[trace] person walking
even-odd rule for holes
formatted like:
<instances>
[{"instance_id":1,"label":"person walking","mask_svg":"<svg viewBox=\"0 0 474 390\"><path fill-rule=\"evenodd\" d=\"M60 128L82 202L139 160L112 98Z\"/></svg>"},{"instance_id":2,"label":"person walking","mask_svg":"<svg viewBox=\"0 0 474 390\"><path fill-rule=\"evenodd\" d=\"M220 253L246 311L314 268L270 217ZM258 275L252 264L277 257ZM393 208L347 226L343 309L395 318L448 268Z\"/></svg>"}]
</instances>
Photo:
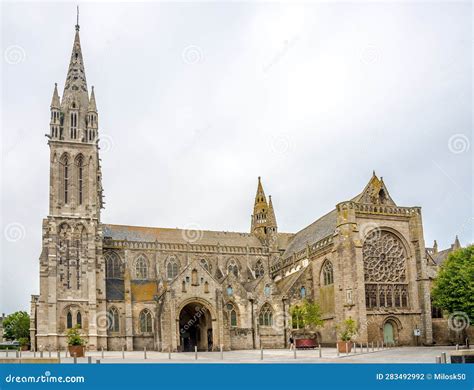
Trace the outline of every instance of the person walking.
<instances>
[{"instance_id":1,"label":"person walking","mask_svg":"<svg viewBox=\"0 0 474 390\"><path fill-rule=\"evenodd\" d=\"M293 351L295 347L294 342L294 338L290 335L289 339L289 343L290 347L289 346L290 352L292 349Z\"/></svg>"}]
</instances>

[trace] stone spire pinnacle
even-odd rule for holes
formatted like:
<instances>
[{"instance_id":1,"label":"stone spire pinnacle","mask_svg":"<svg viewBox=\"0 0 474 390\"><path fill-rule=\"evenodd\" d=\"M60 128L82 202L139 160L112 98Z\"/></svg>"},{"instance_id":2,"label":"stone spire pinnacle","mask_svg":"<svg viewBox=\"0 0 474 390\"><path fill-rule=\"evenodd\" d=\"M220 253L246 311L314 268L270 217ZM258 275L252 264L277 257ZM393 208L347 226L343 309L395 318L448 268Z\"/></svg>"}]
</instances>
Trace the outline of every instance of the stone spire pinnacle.
<instances>
[{"instance_id":1,"label":"stone spire pinnacle","mask_svg":"<svg viewBox=\"0 0 474 390\"><path fill-rule=\"evenodd\" d=\"M60 107L60 100L57 87L57 83L55 83L54 91L53 94L50 108L55 108L59 109Z\"/></svg>"},{"instance_id":2,"label":"stone spire pinnacle","mask_svg":"<svg viewBox=\"0 0 474 390\"><path fill-rule=\"evenodd\" d=\"M73 105L80 110L85 112L87 109L89 100L83 59L78 26L76 24L76 31L66 80L62 100L62 109L71 108Z\"/></svg>"},{"instance_id":3,"label":"stone spire pinnacle","mask_svg":"<svg viewBox=\"0 0 474 390\"><path fill-rule=\"evenodd\" d=\"M95 97L94 86L92 86L91 89L91 93L89 101L88 110L90 112L97 112L96 100Z\"/></svg>"},{"instance_id":4,"label":"stone spire pinnacle","mask_svg":"<svg viewBox=\"0 0 474 390\"><path fill-rule=\"evenodd\" d=\"M268 211L267 216L267 223L268 227L277 227L277 224L273 206L272 201L271 195L269 195Z\"/></svg>"}]
</instances>

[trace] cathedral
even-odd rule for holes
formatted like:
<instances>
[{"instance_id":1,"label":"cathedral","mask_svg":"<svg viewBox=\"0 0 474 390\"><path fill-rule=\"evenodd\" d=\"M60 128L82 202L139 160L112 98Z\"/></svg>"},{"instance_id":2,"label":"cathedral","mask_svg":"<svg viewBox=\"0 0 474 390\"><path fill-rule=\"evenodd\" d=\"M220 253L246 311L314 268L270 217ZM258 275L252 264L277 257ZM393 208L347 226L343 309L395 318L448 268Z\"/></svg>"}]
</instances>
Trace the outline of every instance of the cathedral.
<instances>
[{"instance_id":1,"label":"cathedral","mask_svg":"<svg viewBox=\"0 0 474 390\"><path fill-rule=\"evenodd\" d=\"M306 299L318 303L324 324L311 334L322 345L334 345L338 339L338 327L345 319L353 318L357 323L356 341L408 345L433 343L432 311L430 298L431 270L435 251L425 248L421 208L396 205L382 179L373 173L366 186L351 199L341 201L330 211L296 233L280 233L271 197L266 196L262 180L258 179L249 232L208 231L106 224L101 221L103 202L102 174L100 162L98 112L94 89L88 90L78 24L76 31L62 98L55 84L51 105L50 131L47 136L50 150L49 215L42 221L42 249L39 261L40 291L31 299L31 336L33 347L39 350L65 348L67 329L80 325L89 349L124 350L190 351L196 347L200 350L275 348L287 347L289 336L298 338L302 331L291 317L291 308Z\"/></svg>"}]
</instances>

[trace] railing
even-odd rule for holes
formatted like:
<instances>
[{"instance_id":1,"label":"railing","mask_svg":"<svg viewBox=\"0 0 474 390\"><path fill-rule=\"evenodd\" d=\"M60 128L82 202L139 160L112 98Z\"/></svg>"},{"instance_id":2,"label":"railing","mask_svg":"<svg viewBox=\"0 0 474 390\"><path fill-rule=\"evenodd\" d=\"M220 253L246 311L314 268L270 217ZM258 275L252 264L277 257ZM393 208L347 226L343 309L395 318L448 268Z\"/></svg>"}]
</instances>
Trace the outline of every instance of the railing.
<instances>
[{"instance_id":1,"label":"railing","mask_svg":"<svg viewBox=\"0 0 474 390\"><path fill-rule=\"evenodd\" d=\"M153 242L121 240L114 240L105 238L104 243L104 249L121 249L154 250L192 252L213 252L227 254L256 254L261 255L268 254L268 249L261 247L234 246L222 245L210 245L175 243L162 243L157 241Z\"/></svg>"},{"instance_id":2,"label":"railing","mask_svg":"<svg viewBox=\"0 0 474 390\"><path fill-rule=\"evenodd\" d=\"M382 214L394 215L409 216L419 214L421 213L421 207L401 207L389 205L377 204L363 204L350 201L338 203L336 207L338 211L353 209L359 213Z\"/></svg>"}]
</instances>

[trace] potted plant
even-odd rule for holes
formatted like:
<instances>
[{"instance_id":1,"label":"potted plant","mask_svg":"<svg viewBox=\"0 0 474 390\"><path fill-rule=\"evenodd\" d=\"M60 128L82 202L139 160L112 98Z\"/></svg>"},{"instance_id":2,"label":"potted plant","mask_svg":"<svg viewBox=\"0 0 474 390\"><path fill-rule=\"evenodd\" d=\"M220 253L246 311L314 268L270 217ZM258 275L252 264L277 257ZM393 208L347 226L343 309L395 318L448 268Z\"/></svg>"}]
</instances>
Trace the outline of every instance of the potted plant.
<instances>
[{"instance_id":1,"label":"potted plant","mask_svg":"<svg viewBox=\"0 0 474 390\"><path fill-rule=\"evenodd\" d=\"M29 350L28 349L29 343L29 339L26 337L22 337L18 339L20 349L23 351Z\"/></svg>"},{"instance_id":2,"label":"potted plant","mask_svg":"<svg viewBox=\"0 0 474 390\"><path fill-rule=\"evenodd\" d=\"M71 357L75 356L78 357L84 357L85 353L85 339L81 336L80 331L80 326L76 325L75 327L68 330L67 335L67 339L68 349Z\"/></svg>"},{"instance_id":3,"label":"potted plant","mask_svg":"<svg viewBox=\"0 0 474 390\"><path fill-rule=\"evenodd\" d=\"M323 323L319 306L315 303L306 300L300 305L295 305L290 308L290 312L292 320L292 327L294 328L303 330L302 336L304 337L295 339L295 344L296 348L315 348L317 345L314 335L315 329L323 325ZM314 337L309 337L307 336L312 333Z\"/></svg>"},{"instance_id":4,"label":"potted plant","mask_svg":"<svg viewBox=\"0 0 474 390\"><path fill-rule=\"evenodd\" d=\"M344 320L341 326L337 328L340 329L339 336L339 340L337 343L338 352L342 353L350 353L352 349L352 337L356 334L357 328L356 321L350 317Z\"/></svg>"}]
</instances>

